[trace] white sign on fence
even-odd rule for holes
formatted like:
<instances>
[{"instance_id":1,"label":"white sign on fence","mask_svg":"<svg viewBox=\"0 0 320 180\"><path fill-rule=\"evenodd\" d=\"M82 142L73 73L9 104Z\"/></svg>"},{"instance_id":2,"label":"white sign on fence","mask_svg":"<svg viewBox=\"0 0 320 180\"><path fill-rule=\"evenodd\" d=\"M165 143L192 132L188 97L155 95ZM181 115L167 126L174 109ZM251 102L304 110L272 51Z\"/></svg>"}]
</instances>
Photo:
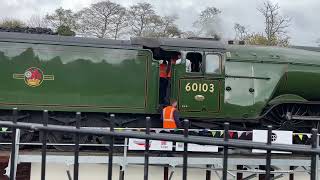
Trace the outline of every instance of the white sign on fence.
<instances>
[{"instance_id":1,"label":"white sign on fence","mask_svg":"<svg viewBox=\"0 0 320 180\"><path fill-rule=\"evenodd\" d=\"M192 144L188 144L188 151L193 152L218 152L218 146L204 145ZM180 142L177 142L176 145L176 151L183 151L184 149L184 143Z\"/></svg>"},{"instance_id":2,"label":"white sign on fence","mask_svg":"<svg viewBox=\"0 0 320 180\"><path fill-rule=\"evenodd\" d=\"M273 144L287 144L291 145L293 140L293 132L291 131L272 131L272 137L271 139ZM267 130L253 130L253 136L252 141L255 142L262 142L267 143L267 134L268 134ZM265 150L261 150L253 149L252 152L255 153L266 153L266 151ZM272 151L272 153L290 153L288 152Z\"/></svg>"},{"instance_id":3,"label":"white sign on fence","mask_svg":"<svg viewBox=\"0 0 320 180\"><path fill-rule=\"evenodd\" d=\"M149 148L150 150L167 151L172 151L173 147L173 143L169 141L162 141L154 140L150 140L149 143ZM145 150L146 142L144 139L140 139L130 138L129 141L128 149L131 150Z\"/></svg>"}]
</instances>

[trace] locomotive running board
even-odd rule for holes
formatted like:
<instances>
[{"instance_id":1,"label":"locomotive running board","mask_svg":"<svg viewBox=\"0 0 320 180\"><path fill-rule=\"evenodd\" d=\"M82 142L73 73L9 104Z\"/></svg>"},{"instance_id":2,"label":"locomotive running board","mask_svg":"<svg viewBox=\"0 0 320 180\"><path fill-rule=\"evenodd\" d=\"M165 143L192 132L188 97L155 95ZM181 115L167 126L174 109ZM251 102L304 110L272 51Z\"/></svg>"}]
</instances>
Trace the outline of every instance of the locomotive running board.
<instances>
[{"instance_id":1,"label":"locomotive running board","mask_svg":"<svg viewBox=\"0 0 320 180\"><path fill-rule=\"evenodd\" d=\"M287 119L290 120L297 120L312 121L320 121L320 116L306 116L292 115L289 111L286 116Z\"/></svg>"}]
</instances>

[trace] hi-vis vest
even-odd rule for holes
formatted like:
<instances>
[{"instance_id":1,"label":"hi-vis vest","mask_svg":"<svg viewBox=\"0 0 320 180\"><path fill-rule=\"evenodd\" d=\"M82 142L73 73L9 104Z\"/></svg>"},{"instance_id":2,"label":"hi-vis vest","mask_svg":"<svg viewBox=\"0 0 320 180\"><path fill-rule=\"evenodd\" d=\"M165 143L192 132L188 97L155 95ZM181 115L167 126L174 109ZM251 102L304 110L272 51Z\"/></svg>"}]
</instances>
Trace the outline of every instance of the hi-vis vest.
<instances>
[{"instance_id":1,"label":"hi-vis vest","mask_svg":"<svg viewBox=\"0 0 320 180\"><path fill-rule=\"evenodd\" d=\"M163 128L169 129L173 129L177 128L174 118L174 111L177 109L172 106L169 106L163 109Z\"/></svg>"},{"instance_id":2,"label":"hi-vis vest","mask_svg":"<svg viewBox=\"0 0 320 180\"><path fill-rule=\"evenodd\" d=\"M160 77L163 78L167 78L168 76L166 70L167 72L167 65L165 64L160 64Z\"/></svg>"}]
</instances>

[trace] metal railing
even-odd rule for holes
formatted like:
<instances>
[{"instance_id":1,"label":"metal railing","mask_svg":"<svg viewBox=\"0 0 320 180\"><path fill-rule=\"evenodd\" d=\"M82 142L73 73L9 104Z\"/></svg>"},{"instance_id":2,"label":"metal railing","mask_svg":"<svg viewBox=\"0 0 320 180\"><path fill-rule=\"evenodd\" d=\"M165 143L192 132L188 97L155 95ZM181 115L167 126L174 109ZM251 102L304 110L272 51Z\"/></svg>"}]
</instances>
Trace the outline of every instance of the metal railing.
<instances>
[{"instance_id":1,"label":"metal railing","mask_svg":"<svg viewBox=\"0 0 320 180\"><path fill-rule=\"evenodd\" d=\"M79 139L80 135L94 135L111 137L108 155L109 155L108 164L108 180L112 180L113 155L114 151L114 138L117 137L131 138L146 139L146 144L144 154L144 180L149 180L149 157L150 153L148 144L150 140L160 140L178 142L184 142L184 144L182 174L182 180L187 180L188 174L188 144L191 143L203 145L214 145L223 147L223 161L222 176L223 180L227 180L228 172L228 149L231 148L256 149L266 150L265 179L271 179L271 161L272 156L271 151L282 151L296 153L303 153L311 157L311 169L310 176L311 180L316 180L318 155L320 154L320 149L318 146L318 129L312 129L312 145L296 145L274 144L271 143L272 131L272 127L268 126L268 138L267 143L256 142L241 140L229 139L229 123L224 123L224 139L216 138L193 136L188 136L189 128L189 121L184 119L184 134L182 135L170 134L172 135L150 133L150 117L146 117L146 128L145 132L139 132L115 131L113 123L111 123L110 128L106 130L83 128L80 127L81 115L80 111L75 114L76 120L76 127L71 126L49 125L48 122L48 111L43 111L43 124L17 122L18 116L18 109L14 108L12 112L12 121L0 121L0 127L7 127L12 129L12 145L10 163L10 180L14 180L16 170L15 164L16 144L17 146L16 137L17 129L41 131L42 141L41 180L46 180L46 166L47 144L47 135L48 131L53 132L58 132L71 133L75 135L74 156L74 163L73 180L78 180L79 176ZM124 180L124 172L120 173L120 179ZM115 119L114 115L110 115L111 122Z\"/></svg>"}]
</instances>

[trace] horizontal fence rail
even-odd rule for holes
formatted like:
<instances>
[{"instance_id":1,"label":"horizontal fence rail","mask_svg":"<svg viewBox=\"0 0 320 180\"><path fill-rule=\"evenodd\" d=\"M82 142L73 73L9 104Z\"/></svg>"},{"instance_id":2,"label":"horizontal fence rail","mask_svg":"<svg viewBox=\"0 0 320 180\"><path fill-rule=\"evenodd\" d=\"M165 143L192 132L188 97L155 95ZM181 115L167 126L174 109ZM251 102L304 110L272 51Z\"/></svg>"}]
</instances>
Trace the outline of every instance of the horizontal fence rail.
<instances>
[{"instance_id":1,"label":"horizontal fence rail","mask_svg":"<svg viewBox=\"0 0 320 180\"><path fill-rule=\"evenodd\" d=\"M9 127L14 127L14 128L31 130L40 131L49 131L70 133L74 133L94 135L108 136L147 139L159 140L176 141L188 143L192 143L204 145L209 145L226 146L239 148L250 149L272 150L279 151L298 152L309 153L313 153L320 154L320 148L311 148L307 145L297 145L275 144L268 145L265 143L257 142L253 142L245 140L236 140L232 139L225 141L220 138L214 138L194 136L188 136L187 138L182 135L170 134L170 136L167 134L156 134L151 133L148 135L142 132L118 132L116 131L112 132L108 130L104 130L85 128L81 128L77 129L72 126L68 126L52 125L44 126L40 124L32 123L24 123L20 122L16 123L13 123L9 121L0 121L0 126Z\"/></svg>"},{"instance_id":2,"label":"horizontal fence rail","mask_svg":"<svg viewBox=\"0 0 320 180\"><path fill-rule=\"evenodd\" d=\"M74 166L73 179L78 180L79 176L79 135L92 135L107 136L111 137L109 148L108 169L108 180L112 180L112 170L114 146L114 138L117 137L145 139L146 143L144 155L145 160L144 167L144 180L148 180L149 170L149 140L158 140L178 142L184 142L182 179L187 180L188 154L188 143L191 143L203 145L211 145L220 146L224 148L223 159L223 166L222 170L223 174L223 180L226 180L228 175L228 149L231 148L254 149L266 150L267 152L266 156L265 179L271 179L271 151L282 151L296 153L303 153L311 157L311 180L316 180L318 155L320 155L320 149L318 146L318 130L314 129L312 131L312 145L296 145L274 144L271 143L272 130L271 126L268 127L268 138L267 143L256 142L241 140L229 139L229 123L225 123L224 130L224 139L218 138L192 136L188 135L189 129L189 120L184 120L184 135L170 134L158 134L150 132L150 117L146 118L146 132L120 131L115 131L113 121L115 118L114 114L110 116L111 124L109 129L85 128L80 127L81 113L79 112L75 114L76 120L75 126L70 126L52 125L48 124L48 111L43 111L43 124L17 122L18 113L18 109L13 109L12 117L12 121L0 121L0 127L12 128L11 132L13 133L12 140L11 158L10 165L10 180L15 180L15 168L16 138L15 139L17 129L33 130L42 132L42 155L41 176L41 180L45 180L47 139L47 132L61 132L74 134L75 138L74 151ZM120 180L124 180L124 174L120 174Z\"/></svg>"}]
</instances>

